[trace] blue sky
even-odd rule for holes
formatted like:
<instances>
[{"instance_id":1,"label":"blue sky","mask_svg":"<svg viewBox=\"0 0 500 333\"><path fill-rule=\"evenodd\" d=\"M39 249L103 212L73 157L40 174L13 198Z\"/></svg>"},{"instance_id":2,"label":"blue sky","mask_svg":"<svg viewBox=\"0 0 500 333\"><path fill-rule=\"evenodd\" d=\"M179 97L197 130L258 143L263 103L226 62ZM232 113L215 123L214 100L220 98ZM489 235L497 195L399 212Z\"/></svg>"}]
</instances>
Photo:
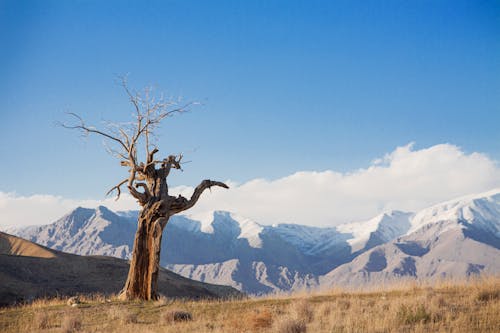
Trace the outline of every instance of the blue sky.
<instances>
[{"instance_id":1,"label":"blue sky","mask_svg":"<svg viewBox=\"0 0 500 333\"><path fill-rule=\"evenodd\" d=\"M160 153L186 152L186 171L172 176L172 185L196 185L203 177L243 182L256 178L276 179L303 170L332 170L348 172L369 166L371 161L411 142L419 149L442 143L457 145L466 153L482 152L494 160L500 160L500 5L497 1L104 1L0 1L0 153L1 191L28 195L43 193L75 198L102 198L106 190L123 177L125 171L104 150L100 139L83 140L77 133L53 126L56 121L65 119L64 111L76 112L93 124L106 120L126 121L131 111L124 93L115 83L115 75L128 73L131 86L138 88L152 84L168 94L204 103L191 112L168 120L161 129Z\"/></svg>"}]
</instances>

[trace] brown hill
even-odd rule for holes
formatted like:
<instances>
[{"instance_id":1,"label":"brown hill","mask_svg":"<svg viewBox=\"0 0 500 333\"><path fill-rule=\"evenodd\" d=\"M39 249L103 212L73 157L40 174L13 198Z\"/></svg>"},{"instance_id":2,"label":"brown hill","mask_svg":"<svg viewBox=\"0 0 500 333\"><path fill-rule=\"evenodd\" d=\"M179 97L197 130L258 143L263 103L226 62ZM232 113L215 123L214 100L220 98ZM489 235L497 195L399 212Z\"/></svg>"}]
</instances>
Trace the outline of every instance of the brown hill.
<instances>
[{"instance_id":1,"label":"brown hill","mask_svg":"<svg viewBox=\"0 0 500 333\"><path fill-rule=\"evenodd\" d=\"M0 254L20 256L26 256L44 258L52 258L56 257L56 251L52 250L40 245L33 243L21 238L4 233L0 232Z\"/></svg>"},{"instance_id":2,"label":"brown hill","mask_svg":"<svg viewBox=\"0 0 500 333\"><path fill-rule=\"evenodd\" d=\"M0 306L3 306L40 297L48 297L60 295L66 296L78 294L93 293L113 294L120 291L125 281L128 270L128 262L120 259L102 256L80 256L56 251L5 233L0 232ZM231 287L203 283L185 278L165 269L161 269L159 279L159 292L167 297L196 299L205 298L222 298L240 296L240 292Z\"/></svg>"}]
</instances>

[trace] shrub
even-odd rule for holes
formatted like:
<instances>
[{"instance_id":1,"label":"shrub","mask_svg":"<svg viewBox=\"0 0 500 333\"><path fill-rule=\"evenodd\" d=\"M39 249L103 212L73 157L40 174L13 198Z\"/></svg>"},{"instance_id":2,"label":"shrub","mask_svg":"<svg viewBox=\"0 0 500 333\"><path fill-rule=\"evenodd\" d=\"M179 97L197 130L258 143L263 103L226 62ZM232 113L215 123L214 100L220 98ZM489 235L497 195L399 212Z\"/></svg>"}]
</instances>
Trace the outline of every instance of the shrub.
<instances>
[{"instance_id":1,"label":"shrub","mask_svg":"<svg viewBox=\"0 0 500 333\"><path fill-rule=\"evenodd\" d=\"M182 322L191 321L192 317L191 313L185 311L177 310L170 310L165 312L164 312L162 316L163 320L164 323L168 324L174 322Z\"/></svg>"}]
</instances>

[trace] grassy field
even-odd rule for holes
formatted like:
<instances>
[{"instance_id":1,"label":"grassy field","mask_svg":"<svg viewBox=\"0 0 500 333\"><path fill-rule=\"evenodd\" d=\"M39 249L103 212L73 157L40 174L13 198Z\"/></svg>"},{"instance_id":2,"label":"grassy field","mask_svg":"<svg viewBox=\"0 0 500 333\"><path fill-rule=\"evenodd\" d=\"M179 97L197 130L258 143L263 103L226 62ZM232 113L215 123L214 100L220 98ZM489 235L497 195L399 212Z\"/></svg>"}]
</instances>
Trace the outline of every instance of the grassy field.
<instances>
[{"instance_id":1,"label":"grassy field","mask_svg":"<svg viewBox=\"0 0 500 333\"><path fill-rule=\"evenodd\" d=\"M70 306L64 299L38 300L32 304L0 309L0 332L136 332L266 332L289 333L318 332L500 332L500 278L490 278L467 283L441 283L432 287L413 284L371 291L345 291L339 290L317 293L221 301L170 301L166 299L150 303L132 302L122 302L97 296L83 299L81 304Z\"/></svg>"}]
</instances>

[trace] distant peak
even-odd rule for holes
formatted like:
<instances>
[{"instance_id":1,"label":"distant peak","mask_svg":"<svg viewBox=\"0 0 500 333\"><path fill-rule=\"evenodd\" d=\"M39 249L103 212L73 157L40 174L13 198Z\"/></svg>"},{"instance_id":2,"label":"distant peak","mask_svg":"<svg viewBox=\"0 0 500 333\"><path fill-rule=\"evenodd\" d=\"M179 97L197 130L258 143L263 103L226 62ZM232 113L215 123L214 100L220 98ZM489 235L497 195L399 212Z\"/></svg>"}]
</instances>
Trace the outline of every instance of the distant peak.
<instances>
[{"instance_id":1,"label":"distant peak","mask_svg":"<svg viewBox=\"0 0 500 333\"><path fill-rule=\"evenodd\" d=\"M68 213L67 216L85 216L94 214L95 210L90 208L81 207L79 206Z\"/></svg>"},{"instance_id":2,"label":"distant peak","mask_svg":"<svg viewBox=\"0 0 500 333\"><path fill-rule=\"evenodd\" d=\"M116 213L106 207L101 205L102 206L98 206L95 211L97 216L99 216L107 220L115 220L118 216Z\"/></svg>"},{"instance_id":3,"label":"distant peak","mask_svg":"<svg viewBox=\"0 0 500 333\"><path fill-rule=\"evenodd\" d=\"M231 217L232 214L230 212L226 211L218 210L216 210L211 213L214 217L216 216Z\"/></svg>"},{"instance_id":4,"label":"distant peak","mask_svg":"<svg viewBox=\"0 0 500 333\"><path fill-rule=\"evenodd\" d=\"M477 227L482 228L491 232L496 233L500 228L500 189L494 189L486 192L464 196L434 205L418 212L412 220L412 227L408 233L414 232L427 225L438 223L445 222L457 225L465 222L468 224L473 224Z\"/></svg>"},{"instance_id":5,"label":"distant peak","mask_svg":"<svg viewBox=\"0 0 500 333\"><path fill-rule=\"evenodd\" d=\"M109 213L107 212L115 213L111 211L111 210L104 206L100 205L95 209L98 211L104 213Z\"/></svg>"},{"instance_id":6,"label":"distant peak","mask_svg":"<svg viewBox=\"0 0 500 333\"><path fill-rule=\"evenodd\" d=\"M393 218L404 217L410 216L415 214L416 213L406 211L396 210L387 210L389 211L384 211L384 212L376 216L375 218L383 219L385 217Z\"/></svg>"},{"instance_id":7,"label":"distant peak","mask_svg":"<svg viewBox=\"0 0 500 333\"><path fill-rule=\"evenodd\" d=\"M75 208L72 212L77 212L90 211L93 209L89 208L79 206Z\"/></svg>"},{"instance_id":8,"label":"distant peak","mask_svg":"<svg viewBox=\"0 0 500 333\"><path fill-rule=\"evenodd\" d=\"M404 215L410 215L414 213L412 212L410 212L398 210L392 210L386 213L387 214L390 216L399 215L399 216Z\"/></svg>"}]
</instances>

